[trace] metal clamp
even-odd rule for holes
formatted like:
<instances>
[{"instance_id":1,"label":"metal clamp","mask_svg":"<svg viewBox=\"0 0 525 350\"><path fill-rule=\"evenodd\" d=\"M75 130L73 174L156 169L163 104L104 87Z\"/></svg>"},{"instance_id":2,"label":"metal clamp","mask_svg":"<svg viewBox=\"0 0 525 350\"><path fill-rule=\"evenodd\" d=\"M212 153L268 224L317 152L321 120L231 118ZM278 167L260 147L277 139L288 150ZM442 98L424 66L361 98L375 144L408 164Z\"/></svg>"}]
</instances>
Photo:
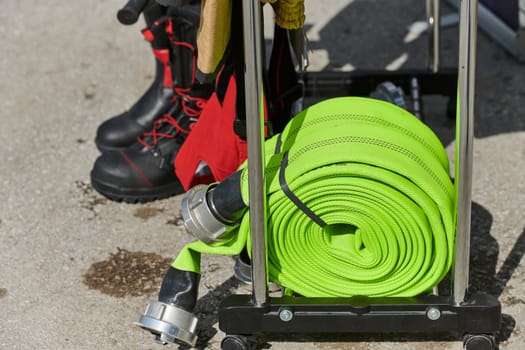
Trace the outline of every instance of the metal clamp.
<instances>
[{"instance_id":1,"label":"metal clamp","mask_svg":"<svg viewBox=\"0 0 525 350\"><path fill-rule=\"evenodd\" d=\"M177 343L194 347L197 341L196 328L198 320L194 314L180 308L158 301L151 301L148 305L144 314L135 324L144 329L149 331L155 335L155 339L163 344L172 343Z\"/></svg>"},{"instance_id":2,"label":"metal clamp","mask_svg":"<svg viewBox=\"0 0 525 350\"><path fill-rule=\"evenodd\" d=\"M252 267L251 262L244 257L241 252L241 255L235 256L234 261L235 259L234 268L234 276L242 283L252 285Z\"/></svg>"}]
</instances>

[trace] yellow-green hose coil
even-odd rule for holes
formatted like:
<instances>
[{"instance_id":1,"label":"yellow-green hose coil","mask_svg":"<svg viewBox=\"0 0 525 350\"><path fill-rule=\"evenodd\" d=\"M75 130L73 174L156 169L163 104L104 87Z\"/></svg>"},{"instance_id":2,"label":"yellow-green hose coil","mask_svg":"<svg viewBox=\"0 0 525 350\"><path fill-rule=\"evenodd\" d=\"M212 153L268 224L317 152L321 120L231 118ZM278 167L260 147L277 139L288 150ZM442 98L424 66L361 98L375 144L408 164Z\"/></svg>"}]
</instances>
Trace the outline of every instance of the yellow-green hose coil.
<instances>
[{"instance_id":1,"label":"yellow-green hose coil","mask_svg":"<svg viewBox=\"0 0 525 350\"><path fill-rule=\"evenodd\" d=\"M443 146L437 137L428 127L407 111L392 104L369 98L344 97L323 101L306 109L292 119L283 132L265 142L267 209L267 252L269 280L307 297L341 297L357 295L376 296L412 296L427 292L439 283L448 272L452 263L455 232L454 188L449 173L449 162ZM197 241L186 246L172 265L176 268L199 272L200 253L226 254L235 255L250 243L248 210L238 227L229 234L226 240L210 245ZM319 221L312 220L283 190L283 180L293 194ZM243 164L242 191L244 202L248 204L247 168Z\"/></svg>"}]
</instances>

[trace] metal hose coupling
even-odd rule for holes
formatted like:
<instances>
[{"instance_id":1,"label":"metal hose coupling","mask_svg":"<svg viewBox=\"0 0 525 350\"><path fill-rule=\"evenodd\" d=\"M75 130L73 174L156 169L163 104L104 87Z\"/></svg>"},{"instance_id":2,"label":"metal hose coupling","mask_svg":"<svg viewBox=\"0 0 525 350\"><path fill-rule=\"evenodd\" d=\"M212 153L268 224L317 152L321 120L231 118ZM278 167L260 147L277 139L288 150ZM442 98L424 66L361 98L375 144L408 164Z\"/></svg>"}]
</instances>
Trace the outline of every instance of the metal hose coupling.
<instances>
[{"instance_id":1,"label":"metal hose coupling","mask_svg":"<svg viewBox=\"0 0 525 350\"><path fill-rule=\"evenodd\" d=\"M197 340L196 329L198 321L197 317L193 313L197 299L200 274L194 272L181 270L170 266L164 277L159 293L158 301L151 301L148 305L145 312L135 324L144 329L154 334L156 340L164 344L169 343L174 343L195 346Z\"/></svg>"},{"instance_id":2,"label":"metal hose coupling","mask_svg":"<svg viewBox=\"0 0 525 350\"><path fill-rule=\"evenodd\" d=\"M393 83L389 81L385 81L378 85L374 91L370 95L371 98L373 98L386 101L396 105L402 108L406 108L406 103L404 93L401 87L397 86Z\"/></svg>"},{"instance_id":3,"label":"metal hose coupling","mask_svg":"<svg viewBox=\"0 0 525 350\"><path fill-rule=\"evenodd\" d=\"M221 183L208 185L198 185L190 189L182 199L181 210L185 228L198 239L207 244L219 241L225 234L228 228L236 226L239 219L241 217L246 206L243 201L240 188L241 171L233 174Z\"/></svg>"},{"instance_id":4,"label":"metal hose coupling","mask_svg":"<svg viewBox=\"0 0 525 350\"><path fill-rule=\"evenodd\" d=\"M172 343L176 343L184 345L195 346L197 341L196 328L198 320L194 314L175 306L159 301L151 301L147 306L144 315L142 315L136 325L154 334L155 340L163 344Z\"/></svg>"},{"instance_id":5,"label":"metal hose coupling","mask_svg":"<svg viewBox=\"0 0 525 350\"><path fill-rule=\"evenodd\" d=\"M184 224L187 230L198 239L208 244L218 241L226 231L226 225L215 217L207 200L207 194L209 189L212 185L208 186L204 185L197 185L189 190L182 199L181 208Z\"/></svg>"}]
</instances>

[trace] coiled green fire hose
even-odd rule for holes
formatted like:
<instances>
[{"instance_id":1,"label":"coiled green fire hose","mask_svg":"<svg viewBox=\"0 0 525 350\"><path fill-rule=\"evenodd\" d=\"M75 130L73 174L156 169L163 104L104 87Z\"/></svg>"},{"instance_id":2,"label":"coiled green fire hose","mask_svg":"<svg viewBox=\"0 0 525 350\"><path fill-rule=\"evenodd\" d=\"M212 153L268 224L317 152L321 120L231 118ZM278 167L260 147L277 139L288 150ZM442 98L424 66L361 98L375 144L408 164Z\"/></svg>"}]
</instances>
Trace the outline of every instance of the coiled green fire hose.
<instances>
[{"instance_id":1,"label":"coiled green fire hose","mask_svg":"<svg viewBox=\"0 0 525 350\"><path fill-rule=\"evenodd\" d=\"M455 233L455 217L454 190L450 177L448 159L440 141L430 129L407 111L387 102L366 98L344 97L323 101L306 109L292 119L283 132L265 142L267 205L267 252L269 280L307 297L341 297L357 295L376 296L412 296L427 292L437 285L447 273L452 263ZM199 241L188 244L173 263L175 268L199 273L200 253L237 255L247 245L250 252L249 214L247 210L238 227L231 230L225 239L209 245ZM243 200L248 204L247 170L243 164L242 189Z\"/></svg>"}]
</instances>

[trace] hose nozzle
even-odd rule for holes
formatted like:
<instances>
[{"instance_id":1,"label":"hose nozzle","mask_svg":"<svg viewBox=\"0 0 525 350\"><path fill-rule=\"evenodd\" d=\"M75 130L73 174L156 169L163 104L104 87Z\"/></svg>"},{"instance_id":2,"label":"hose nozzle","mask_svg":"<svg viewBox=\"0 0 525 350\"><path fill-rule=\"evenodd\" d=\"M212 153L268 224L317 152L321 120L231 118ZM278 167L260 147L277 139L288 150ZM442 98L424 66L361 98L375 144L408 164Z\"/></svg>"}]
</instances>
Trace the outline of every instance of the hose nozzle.
<instances>
[{"instance_id":1,"label":"hose nozzle","mask_svg":"<svg viewBox=\"0 0 525 350\"><path fill-rule=\"evenodd\" d=\"M172 305L158 301L151 301L147 306L145 312L135 324L142 328L151 332L155 336L155 340L163 344L172 343L176 343L184 345L195 346L197 341L196 328L198 320L195 315L187 311Z\"/></svg>"}]
</instances>

